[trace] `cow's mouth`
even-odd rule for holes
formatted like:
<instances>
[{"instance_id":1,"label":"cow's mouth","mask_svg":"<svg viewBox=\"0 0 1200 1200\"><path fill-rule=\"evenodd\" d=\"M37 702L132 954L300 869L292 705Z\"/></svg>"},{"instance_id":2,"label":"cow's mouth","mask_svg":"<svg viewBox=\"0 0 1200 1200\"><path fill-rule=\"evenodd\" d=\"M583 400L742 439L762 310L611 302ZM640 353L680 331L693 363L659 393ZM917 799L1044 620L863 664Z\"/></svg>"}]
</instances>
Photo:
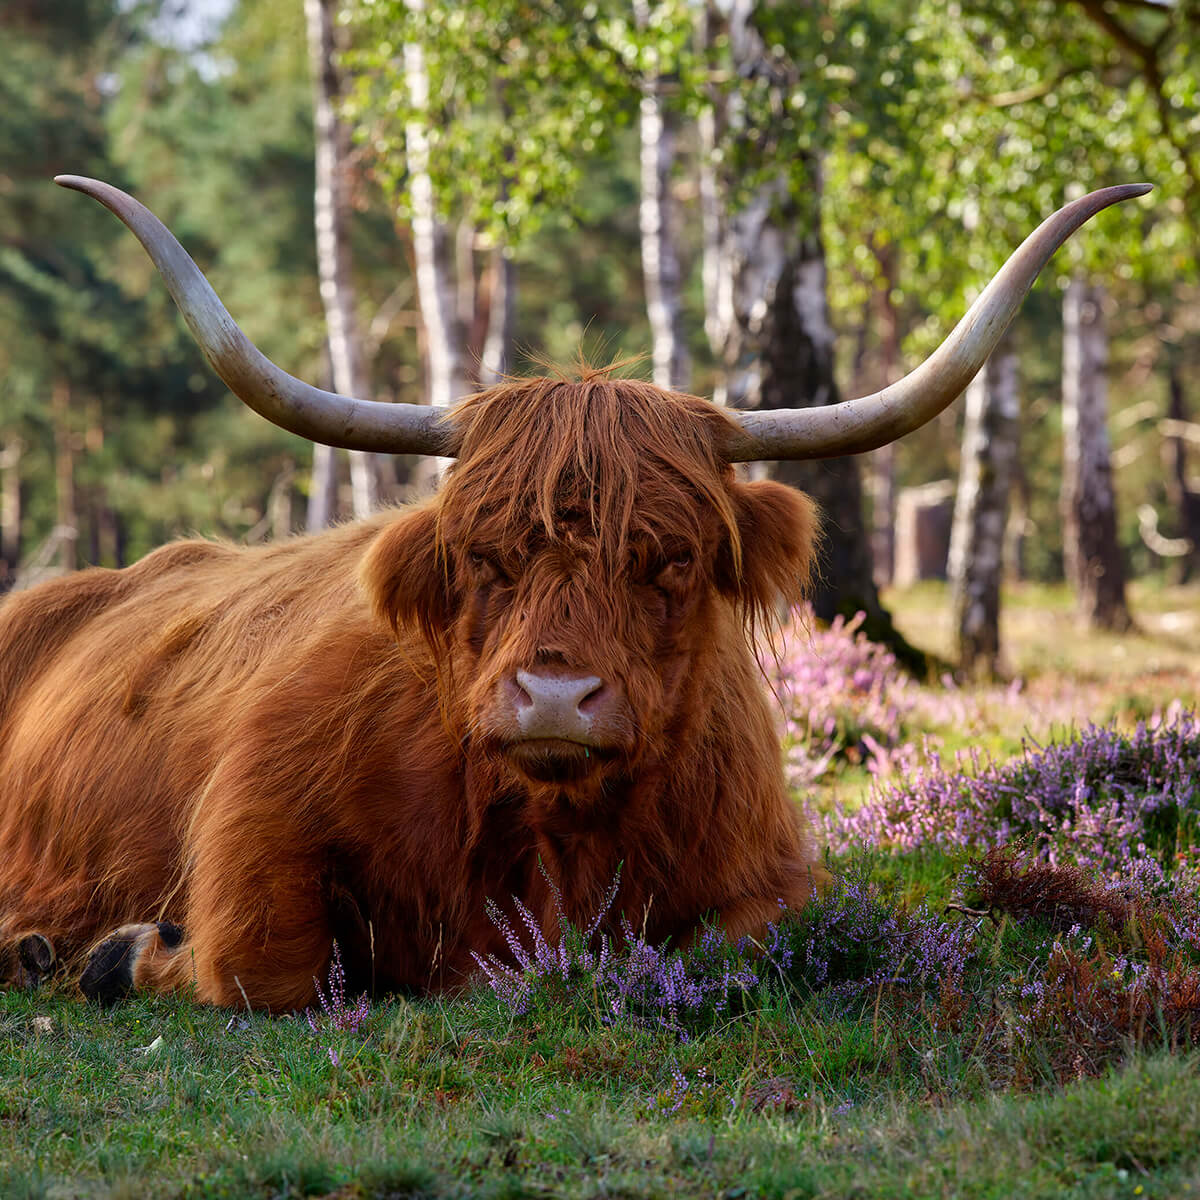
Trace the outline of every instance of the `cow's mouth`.
<instances>
[{"instance_id":1,"label":"cow's mouth","mask_svg":"<svg viewBox=\"0 0 1200 1200\"><path fill-rule=\"evenodd\" d=\"M551 738L535 738L513 742L505 747L506 756L521 771L534 780L545 783L567 783L583 779L612 758L615 752L608 748L592 746L565 739Z\"/></svg>"}]
</instances>

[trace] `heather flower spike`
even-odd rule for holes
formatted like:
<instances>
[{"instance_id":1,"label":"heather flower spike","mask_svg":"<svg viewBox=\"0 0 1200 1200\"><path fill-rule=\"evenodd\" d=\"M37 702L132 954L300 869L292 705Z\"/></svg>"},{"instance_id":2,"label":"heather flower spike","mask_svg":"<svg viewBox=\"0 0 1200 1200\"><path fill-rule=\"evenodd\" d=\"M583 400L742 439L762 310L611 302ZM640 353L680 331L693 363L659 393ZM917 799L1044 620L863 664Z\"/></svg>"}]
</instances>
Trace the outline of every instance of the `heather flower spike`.
<instances>
[{"instance_id":1,"label":"heather flower spike","mask_svg":"<svg viewBox=\"0 0 1200 1200\"><path fill-rule=\"evenodd\" d=\"M320 1008L319 1014L309 1007L305 1014L309 1026L314 1035L331 1030L346 1033L357 1034L370 1009L369 997L364 993L353 1003L348 1002L346 994L346 977L337 940L332 945L327 984L328 990L323 989L320 982L314 977L313 982ZM335 1067L340 1066L340 1060L332 1044L326 1047L330 1059Z\"/></svg>"}]
</instances>

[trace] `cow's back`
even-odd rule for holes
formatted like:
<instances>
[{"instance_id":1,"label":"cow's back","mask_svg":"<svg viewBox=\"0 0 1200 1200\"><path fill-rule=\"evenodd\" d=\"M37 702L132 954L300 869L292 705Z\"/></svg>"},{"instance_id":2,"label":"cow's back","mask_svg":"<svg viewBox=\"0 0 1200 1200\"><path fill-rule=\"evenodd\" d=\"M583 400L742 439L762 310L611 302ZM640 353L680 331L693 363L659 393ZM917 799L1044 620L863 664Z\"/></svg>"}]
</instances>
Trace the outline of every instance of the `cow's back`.
<instances>
[{"instance_id":1,"label":"cow's back","mask_svg":"<svg viewBox=\"0 0 1200 1200\"><path fill-rule=\"evenodd\" d=\"M13 596L0 608L0 939L28 929L74 929L77 941L102 932L114 921L162 916L181 877L181 844L220 755L237 753L235 731L250 705L324 640L349 645L378 638L357 589L356 570L361 554L387 515L328 533L249 550L209 542L183 542L164 547L126 570L88 570ZM59 946L66 955L84 946Z\"/></svg>"}]
</instances>

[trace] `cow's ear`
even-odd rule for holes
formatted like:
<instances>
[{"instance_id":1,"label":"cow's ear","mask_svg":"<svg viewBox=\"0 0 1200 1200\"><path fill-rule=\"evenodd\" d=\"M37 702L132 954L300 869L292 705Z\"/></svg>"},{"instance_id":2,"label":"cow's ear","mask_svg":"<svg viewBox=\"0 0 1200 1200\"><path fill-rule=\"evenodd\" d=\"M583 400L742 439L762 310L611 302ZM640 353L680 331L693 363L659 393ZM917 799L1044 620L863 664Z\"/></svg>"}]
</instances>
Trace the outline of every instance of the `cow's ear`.
<instances>
[{"instance_id":1,"label":"cow's ear","mask_svg":"<svg viewBox=\"0 0 1200 1200\"><path fill-rule=\"evenodd\" d=\"M771 618L803 599L811 573L819 535L819 524L816 505L805 493L772 481L756 481L748 483L735 482L731 487L740 544L740 565L730 543L723 548L718 566L718 585L737 598L741 606L756 617Z\"/></svg>"},{"instance_id":2,"label":"cow's ear","mask_svg":"<svg viewBox=\"0 0 1200 1200\"><path fill-rule=\"evenodd\" d=\"M410 509L383 528L370 545L360 568L360 580L375 616L397 632L404 625L416 625L431 642L443 639L453 615L451 565L439 545L435 512L432 504Z\"/></svg>"}]
</instances>

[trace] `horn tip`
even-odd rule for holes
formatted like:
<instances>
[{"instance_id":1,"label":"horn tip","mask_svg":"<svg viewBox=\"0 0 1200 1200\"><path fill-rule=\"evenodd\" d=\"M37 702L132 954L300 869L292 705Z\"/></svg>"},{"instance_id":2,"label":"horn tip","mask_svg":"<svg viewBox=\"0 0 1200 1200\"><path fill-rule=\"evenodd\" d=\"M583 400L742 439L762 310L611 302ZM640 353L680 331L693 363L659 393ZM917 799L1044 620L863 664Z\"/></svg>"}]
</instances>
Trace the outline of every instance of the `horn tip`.
<instances>
[{"instance_id":1,"label":"horn tip","mask_svg":"<svg viewBox=\"0 0 1200 1200\"><path fill-rule=\"evenodd\" d=\"M83 192L91 192L98 181L86 177L69 174L62 174L54 176L54 183L62 187Z\"/></svg>"}]
</instances>

